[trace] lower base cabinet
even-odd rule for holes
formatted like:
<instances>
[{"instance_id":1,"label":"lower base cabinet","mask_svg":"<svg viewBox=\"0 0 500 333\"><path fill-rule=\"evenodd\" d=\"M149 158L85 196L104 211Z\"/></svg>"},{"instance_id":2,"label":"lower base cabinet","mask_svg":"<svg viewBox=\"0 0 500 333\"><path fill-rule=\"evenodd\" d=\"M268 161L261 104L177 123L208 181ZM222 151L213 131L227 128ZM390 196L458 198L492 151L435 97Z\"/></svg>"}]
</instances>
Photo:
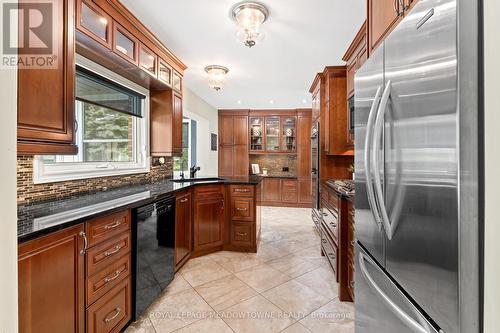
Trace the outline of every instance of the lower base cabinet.
<instances>
[{"instance_id":1,"label":"lower base cabinet","mask_svg":"<svg viewBox=\"0 0 500 333\"><path fill-rule=\"evenodd\" d=\"M18 248L18 261L19 333L83 333L85 317L85 256L80 253L84 248L84 240L82 236L85 225L81 224L31 241L20 244Z\"/></svg>"},{"instance_id":2,"label":"lower base cabinet","mask_svg":"<svg viewBox=\"0 0 500 333\"><path fill-rule=\"evenodd\" d=\"M225 205L224 186L216 185L214 186L208 185L195 188L194 203L194 242L193 251L195 255L199 255L220 249L224 244Z\"/></svg>"},{"instance_id":3,"label":"lower base cabinet","mask_svg":"<svg viewBox=\"0 0 500 333\"><path fill-rule=\"evenodd\" d=\"M289 207L302 207L311 208L311 193L310 180L301 180L286 178L274 178L264 178L261 183L262 199L262 205L266 206Z\"/></svg>"},{"instance_id":4,"label":"lower base cabinet","mask_svg":"<svg viewBox=\"0 0 500 333\"><path fill-rule=\"evenodd\" d=\"M100 217L36 239L22 243L18 247L19 321L19 333L119 333L132 318L131 265L131 254L130 210Z\"/></svg>"}]
</instances>

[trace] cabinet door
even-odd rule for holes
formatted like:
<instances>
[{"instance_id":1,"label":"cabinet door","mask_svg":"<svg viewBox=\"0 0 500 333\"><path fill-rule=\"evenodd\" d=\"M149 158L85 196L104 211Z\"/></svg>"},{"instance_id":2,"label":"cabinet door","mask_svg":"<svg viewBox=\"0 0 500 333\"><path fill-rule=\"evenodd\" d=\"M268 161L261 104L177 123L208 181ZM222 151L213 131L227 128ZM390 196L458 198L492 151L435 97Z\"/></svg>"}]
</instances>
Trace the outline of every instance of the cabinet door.
<instances>
[{"instance_id":1,"label":"cabinet door","mask_svg":"<svg viewBox=\"0 0 500 333\"><path fill-rule=\"evenodd\" d=\"M76 21L77 29L89 37L110 49L112 48L111 32L112 20L110 16L106 14L106 12L96 5L94 1L88 0L77 0L77 19Z\"/></svg>"},{"instance_id":2,"label":"cabinet door","mask_svg":"<svg viewBox=\"0 0 500 333\"><path fill-rule=\"evenodd\" d=\"M19 331L25 333L84 333L84 325L85 305L84 298L84 256L80 252L83 248L83 237L79 234L84 232L83 223L56 233L19 245L18 252L18 261Z\"/></svg>"},{"instance_id":3,"label":"cabinet door","mask_svg":"<svg viewBox=\"0 0 500 333\"><path fill-rule=\"evenodd\" d=\"M195 237L194 235L195 242L194 246L196 250L201 250L223 245L224 241L223 237L224 223L224 198L215 196L209 199L207 198L195 200Z\"/></svg>"},{"instance_id":4,"label":"cabinet door","mask_svg":"<svg viewBox=\"0 0 500 333\"><path fill-rule=\"evenodd\" d=\"M233 146L233 172L232 176L237 177L247 177L249 174L249 153L247 143L242 145L237 145Z\"/></svg>"},{"instance_id":5,"label":"cabinet door","mask_svg":"<svg viewBox=\"0 0 500 333\"><path fill-rule=\"evenodd\" d=\"M234 116L233 123L234 130L233 131L233 141L235 145L248 145L248 117L246 116Z\"/></svg>"},{"instance_id":6,"label":"cabinet door","mask_svg":"<svg viewBox=\"0 0 500 333\"><path fill-rule=\"evenodd\" d=\"M272 152L276 152L280 150L280 119L279 115L274 117L266 117L265 120L266 121L265 126L266 140L265 138L266 146L266 151Z\"/></svg>"},{"instance_id":7,"label":"cabinet door","mask_svg":"<svg viewBox=\"0 0 500 333\"><path fill-rule=\"evenodd\" d=\"M231 177L233 174L233 146L226 146L220 145L219 148L219 161L218 165L219 171L219 176L222 177Z\"/></svg>"},{"instance_id":8,"label":"cabinet door","mask_svg":"<svg viewBox=\"0 0 500 333\"><path fill-rule=\"evenodd\" d=\"M299 180L298 183L298 197L299 203L307 204L312 203L312 193L311 180Z\"/></svg>"},{"instance_id":9,"label":"cabinet door","mask_svg":"<svg viewBox=\"0 0 500 333\"><path fill-rule=\"evenodd\" d=\"M172 87L177 91L181 93L182 93L182 87L183 89L182 82L182 75L176 71L174 69L173 76L173 82Z\"/></svg>"},{"instance_id":10,"label":"cabinet door","mask_svg":"<svg viewBox=\"0 0 500 333\"><path fill-rule=\"evenodd\" d=\"M281 200L281 192L280 194L281 187L281 183L279 178L264 178L262 184L262 195L263 201L274 202L280 202Z\"/></svg>"},{"instance_id":11,"label":"cabinet door","mask_svg":"<svg viewBox=\"0 0 500 333\"><path fill-rule=\"evenodd\" d=\"M192 223L191 215L192 207L191 193L187 191L187 193L177 196L176 201L176 208L175 215L176 213L175 232L175 260L176 270L178 265L190 254L192 246L191 241L192 235L192 231L191 227Z\"/></svg>"},{"instance_id":12,"label":"cabinet door","mask_svg":"<svg viewBox=\"0 0 500 333\"><path fill-rule=\"evenodd\" d=\"M120 25L116 22L113 22L113 52L128 61L137 66L138 64L138 55L139 43L137 39L133 35Z\"/></svg>"},{"instance_id":13,"label":"cabinet door","mask_svg":"<svg viewBox=\"0 0 500 333\"><path fill-rule=\"evenodd\" d=\"M297 127L296 129L297 117L282 117L281 122L282 126L281 133L281 151L286 152L296 152L297 136Z\"/></svg>"},{"instance_id":14,"label":"cabinet door","mask_svg":"<svg viewBox=\"0 0 500 333\"><path fill-rule=\"evenodd\" d=\"M297 161L298 179L311 179L311 125L312 127L311 117L303 117L299 116L297 126Z\"/></svg>"},{"instance_id":15,"label":"cabinet door","mask_svg":"<svg viewBox=\"0 0 500 333\"><path fill-rule=\"evenodd\" d=\"M260 152L264 151L264 117L250 117L250 151L255 152Z\"/></svg>"},{"instance_id":16,"label":"cabinet door","mask_svg":"<svg viewBox=\"0 0 500 333\"><path fill-rule=\"evenodd\" d=\"M18 147L18 154L76 154L77 148L74 144L74 96L75 74L74 31L75 21L74 16L75 0L53 1L55 17L52 24L47 25L50 29L54 28L54 40L53 51L56 56L56 67L52 69L18 68L18 121L17 125ZM32 1L22 0L19 4Z\"/></svg>"},{"instance_id":17,"label":"cabinet door","mask_svg":"<svg viewBox=\"0 0 500 333\"><path fill-rule=\"evenodd\" d=\"M142 44L140 44L139 51L139 66L146 72L154 77L157 77L157 57L155 53Z\"/></svg>"},{"instance_id":18,"label":"cabinet door","mask_svg":"<svg viewBox=\"0 0 500 333\"><path fill-rule=\"evenodd\" d=\"M173 148L174 152L181 153L183 147L182 136L183 135L182 131L183 125L182 127L183 117L183 100L181 95L174 93L173 96L173 129L172 127L173 135Z\"/></svg>"},{"instance_id":19,"label":"cabinet door","mask_svg":"<svg viewBox=\"0 0 500 333\"><path fill-rule=\"evenodd\" d=\"M219 116L219 137L220 145L233 145L234 143L234 131L233 116Z\"/></svg>"},{"instance_id":20,"label":"cabinet door","mask_svg":"<svg viewBox=\"0 0 500 333\"><path fill-rule=\"evenodd\" d=\"M354 78L356 69L358 68L357 63L357 56L356 54L347 65L347 96L349 97L353 95L354 93Z\"/></svg>"},{"instance_id":21,"label":"cabinet door","mask_svg":"<svg viewBox=\"0 0 500 333\"><path fill-rule=\"evenodd\" d=\"M380 43L386 35L398 21L400 17L399 13L402 9L400 8L399 1L391 0L368 0L368 13L370 50L375 49Z\"/></svg>"}]
</instances>

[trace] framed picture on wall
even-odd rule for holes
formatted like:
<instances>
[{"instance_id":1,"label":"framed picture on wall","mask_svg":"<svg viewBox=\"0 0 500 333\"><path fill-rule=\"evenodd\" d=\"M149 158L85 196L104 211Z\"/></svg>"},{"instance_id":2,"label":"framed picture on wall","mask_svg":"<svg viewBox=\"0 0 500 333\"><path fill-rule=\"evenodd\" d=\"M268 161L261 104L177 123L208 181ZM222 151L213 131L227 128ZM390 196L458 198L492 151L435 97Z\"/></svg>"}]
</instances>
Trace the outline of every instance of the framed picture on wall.
<instances>
[{"instance_id":1,"label":"framed picture on wall","mask_svg":"<svg viewBox=\"0 0 500 333\"><path fill-rule=\"evenodd\" d=\"M211 150L213 151L217 151L217 134L211 133Z\"/></svg>"}]
</instances>

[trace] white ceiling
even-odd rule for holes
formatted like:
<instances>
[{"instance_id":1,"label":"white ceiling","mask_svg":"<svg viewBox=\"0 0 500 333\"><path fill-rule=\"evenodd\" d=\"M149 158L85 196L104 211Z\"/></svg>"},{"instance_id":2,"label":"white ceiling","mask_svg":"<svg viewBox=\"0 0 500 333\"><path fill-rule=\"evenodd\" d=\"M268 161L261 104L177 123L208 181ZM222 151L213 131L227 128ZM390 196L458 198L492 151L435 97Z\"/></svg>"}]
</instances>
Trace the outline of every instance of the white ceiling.
<instances>
[{"instance_id":1,"label":"white ceiling","mask_svg":"<svg viewBox=\"0 0 500 333\"><path fill-rule=\"evenodd\" d=\"M258 109L310 107L311 99L308 91L316 73L323 70L324 66L343 64L341 58L365 19L365 0L262 0L270 11L270 17L262 27L265 37L261 44L249 49L236 39L236 27L229 14L232 7L239 0L150 0L146 1L130 0L121 1L161 39L168 48L172 51L188 66L184 80L185 87L189 88L216 108L251 108ZM208 87L207 78L203 68L212 64L224 65L230 69L224 89L218 92Z\"/></svg>"}]
</instances>

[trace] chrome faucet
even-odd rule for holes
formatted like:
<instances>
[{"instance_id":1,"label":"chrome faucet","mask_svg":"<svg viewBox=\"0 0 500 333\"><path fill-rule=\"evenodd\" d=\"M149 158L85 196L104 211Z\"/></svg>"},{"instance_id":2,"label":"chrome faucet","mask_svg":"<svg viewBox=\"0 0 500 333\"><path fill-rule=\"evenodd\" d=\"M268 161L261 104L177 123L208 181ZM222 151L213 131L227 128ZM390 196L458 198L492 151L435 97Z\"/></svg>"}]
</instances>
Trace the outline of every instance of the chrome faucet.
<instances>
[{"instance_id":1,"label":"chrome faucet","mask_svg":"<svg viewBox=\"0 0 500 333\"><path fill-rule=\"evenodd\" d=\"M197 168L196 165L193 165L190 169L190 178L195 178L196 172L200 170L202 169L198 166Z\"/></svg>"}]
</instances>

